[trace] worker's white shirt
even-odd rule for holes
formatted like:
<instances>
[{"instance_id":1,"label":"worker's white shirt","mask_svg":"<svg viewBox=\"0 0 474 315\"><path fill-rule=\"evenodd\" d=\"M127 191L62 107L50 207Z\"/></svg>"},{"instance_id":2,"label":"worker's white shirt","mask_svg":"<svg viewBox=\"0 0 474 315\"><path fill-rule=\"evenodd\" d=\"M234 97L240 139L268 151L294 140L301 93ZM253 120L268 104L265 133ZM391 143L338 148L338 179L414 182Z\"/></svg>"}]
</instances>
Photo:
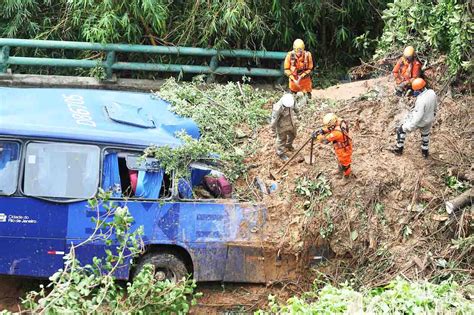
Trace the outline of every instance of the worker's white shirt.
<instances>
[{"instance_id":1,"label":"worker's white shirt","mask_svg":"<svg viewBox=\"0 0 474 315\"><path fill-rule=\"evenodd\" d=\"M410 131L416 128L422 128L432 124L436 113L438 104L437 99L435 92L431 89L427 89L417 96L414 109L411 113L409 113L403 125L403 131Z\"/></svg>"}]
</instances>

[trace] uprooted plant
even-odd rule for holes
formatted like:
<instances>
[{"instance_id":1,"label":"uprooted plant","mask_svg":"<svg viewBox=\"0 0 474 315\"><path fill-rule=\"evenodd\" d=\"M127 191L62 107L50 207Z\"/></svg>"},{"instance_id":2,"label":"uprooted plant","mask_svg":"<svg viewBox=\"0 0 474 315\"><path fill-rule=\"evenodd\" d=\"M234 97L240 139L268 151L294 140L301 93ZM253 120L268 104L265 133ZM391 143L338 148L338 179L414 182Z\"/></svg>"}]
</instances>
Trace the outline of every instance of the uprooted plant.
<instances>
[{"instance_id":1,"label":"uprooted plant","mask_svg":"<svg viewBox=\"0 0 474 315\"><path fill-rule=\"evenodd\" d=\"M264 124L270 113L264 107L269 98L269 93L254 88L248 84L230 83L223 85L213 84L205 85L202 76L197 78L192 82L183 82L178 84L174 78L167 80L156 95L170 102L170 109L178 115L192 118L200 127L201 136L198 141L185 134L179 133L184 145L177 148L166 147L149 147L145 153L158 159L166 172L173 171L182 177L189 176L188 166L190 162L203 159L212 160L216 157L222 162L225 173L231 180L235 180L245 171L244 158L254 151L254 146L259 144L255 136L257 129Z\"/></svg>"},{"instance_id":2,"label":"uprooted plant","mask_svg":"<svg viewBox=\"0 0 474 315\"><path fill-rule=\"evenodd\" d=\"M42 284L39 290L29 292L22 303L24 310L34 314L39 313L58 314L65 313L88 314L98 314L102 313L121 314L125 313L132 314L155 313L165 314L186 313L194 302L196 295L192 296L196 284L191 280L183 279L177 283L173 283L168 280L158 281L154 276L154 269L153 265L147 265L134 277L133 282L128 283L124 286L117 283L114 274L126 261L131 259L142 251L142 242L143 226L133 230L132 225L134 221L126 206L120 207L109 200L110 194L101 190L96 198L89 200L89 207L98 211L95 219L95 229L88 239L76 245L71 245L71 249L65 257L64 269L58 271L50 278L50 282L45 288ZM106 259L94 257L92 263L83 265L76 257L75 253L78 248L85 245L99 242L103 242L111 248L106 250ZM106 214L101 214L104 209Z\"/></svg>"}]
</instances>

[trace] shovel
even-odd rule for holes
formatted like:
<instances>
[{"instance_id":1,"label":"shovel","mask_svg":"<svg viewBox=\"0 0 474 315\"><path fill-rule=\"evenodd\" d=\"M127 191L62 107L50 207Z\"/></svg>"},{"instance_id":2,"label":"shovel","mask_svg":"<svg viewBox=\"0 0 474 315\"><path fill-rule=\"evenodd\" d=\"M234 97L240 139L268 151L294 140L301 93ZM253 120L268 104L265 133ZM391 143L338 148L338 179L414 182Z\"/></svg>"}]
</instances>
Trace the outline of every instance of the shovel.
<instances>
[{"instance_id":1,"label":"shovel","mask_svg":"<svg viewBox=\"0 0 474 315\"><path fill-rule=\"evenodd\" d=\"M277 175L293 160L307 144L313 140L313 137L310 137L296 152L283 166L279 168L275 174L272 174L271 170L269 174L270 179L275 180L276 180L276 175Z\"/></svg>"}]
</instances>

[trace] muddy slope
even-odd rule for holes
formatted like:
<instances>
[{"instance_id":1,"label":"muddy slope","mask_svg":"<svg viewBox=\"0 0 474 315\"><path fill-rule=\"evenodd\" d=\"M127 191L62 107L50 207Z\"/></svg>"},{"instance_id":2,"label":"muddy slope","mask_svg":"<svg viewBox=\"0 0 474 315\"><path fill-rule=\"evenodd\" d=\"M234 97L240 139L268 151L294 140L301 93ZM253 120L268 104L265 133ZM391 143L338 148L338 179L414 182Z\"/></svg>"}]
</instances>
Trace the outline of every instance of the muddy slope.
<instances>
[{"instance_id":1,"label":"muddy slope","mask_svg":"<svg viewBox=\"0 0 474 315\"><path fill-rule=\"evenodd\" d=\"M387 150L395 143L395 128L413 104L414 98L400 98L392 95L392 83L384 78L338 86L338 100L315 98L304 108L295 147L302 145L317 126L325 113L332 111L350 122L354 146L353 161L354 178L347 180L339 178L331 173L337 168L332 147L318 144L314 148L314 165L309 165L309 145L276 180L278 191L262 197L268 208L269 223L264 231L265 239L284 251L297 254L303 257L309 248L327 242L335 256L329 263L330 269L339 270L328 276L338 280L343 280L355 273L360 285L380 285L401 274L410 278L433 277L444 273L441 267L443 260L455 259L458 269L470 270L472 260L466 253L460 258L451 245L451 239L468 236L471 232L472 209L468 208L449 217L444 210L444 201L460 193L447 187L446 178L451 175L473 174L473 98L464 96L440 97L442 100L431 135L430 158L426 160L422 158L420 149L421 137L418 130L408 135L403 156L396 156ZM253 141L258 141L259 148L248 160L252 165L247 183L257 176L269 185L273 183L268 177L269 171L278 169L283 163L274 155L274 140L269 127L262 129ZM308 198L299 196L294 190L302 178L315 182L328 181L332 195L321 200L312 200L310 205L304 204ZM352 88L359 88L364 87L358 97L354 97ZM329 88L329 97L333 96L335 88ZM321 91L318 96L327 96Z\"/></svg>"}]
</instances>

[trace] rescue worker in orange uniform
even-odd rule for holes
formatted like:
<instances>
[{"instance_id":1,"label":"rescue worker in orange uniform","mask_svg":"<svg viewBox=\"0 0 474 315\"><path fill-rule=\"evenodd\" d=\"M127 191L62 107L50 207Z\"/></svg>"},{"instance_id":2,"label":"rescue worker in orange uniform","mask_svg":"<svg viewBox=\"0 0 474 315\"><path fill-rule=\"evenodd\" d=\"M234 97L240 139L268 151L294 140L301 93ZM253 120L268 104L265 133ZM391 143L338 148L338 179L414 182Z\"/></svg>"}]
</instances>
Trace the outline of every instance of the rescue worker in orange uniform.
<instances>
[{"instance_id":1,"label":"rescue worker in orange uniform","mask_svg":"<svg viewBox=\"0 0 474 315\"><path fill-rule=\"evenodd\" d=\"M345 179L351 175L352 149L352 140L349 134L349 127L347 122L337 116L333 113L328 113L323 118L323 127L313 132L312 137L318 141L326 144L331 143L333 144L336 156L338 160L338 173L343 173Z\"/></svg>"},{"instance_id":2,"label":"rescue worker in orange uniform","mask_svg":"<svg viewBox=\"0 0 474 315\"><path fill-rule=\"evenodd\" d=\"M414 79L419 78L421 74L421 70L422 66L420 61L416 58L415 53L414 47L408 45L404 50L403 55L397 62L392 72L395 79L397 85L395 89L398 96L402 96L407 90L411 89L411 85Z\"/></svg>"},{"instance_id":3,"label":"rescue worker in orange uniform","mask_svg":"<svg viewBox=\"0 0 474 315\"><path fill-rule=\"evenodd\" d=\"M289 52L286 57L284 63L284 71L285 75L289 77L289 88L292 93L302 92L306 93L311 98L312 85L311 74L313 67L313 62L311 53L305 50L305 45L302 39L296 39L293 44L293 50Z\"/></svg>"}]
</instances>

